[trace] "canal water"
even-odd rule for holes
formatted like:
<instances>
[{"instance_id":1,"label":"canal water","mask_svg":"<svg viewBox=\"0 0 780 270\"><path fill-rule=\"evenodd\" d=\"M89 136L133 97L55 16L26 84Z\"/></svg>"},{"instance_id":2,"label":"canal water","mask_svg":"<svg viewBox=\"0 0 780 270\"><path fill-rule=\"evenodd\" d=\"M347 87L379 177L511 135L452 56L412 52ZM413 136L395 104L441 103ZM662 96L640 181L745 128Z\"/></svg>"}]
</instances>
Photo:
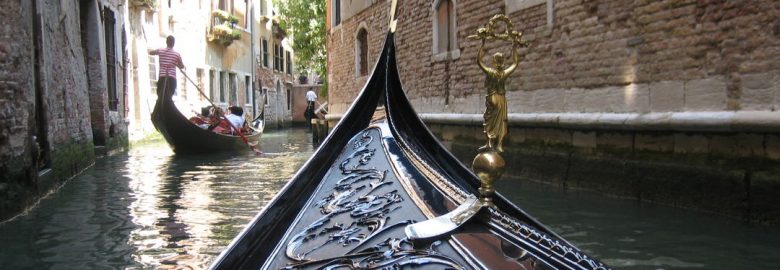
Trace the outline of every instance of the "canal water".
<instances>
[{"instance_id":1,"label":"canal water","mask_svg":"<svg viewBox=\"0 0 780 270\"><path fill-rule=\"evenodd\" d=\"M178 157L161 141L146 142L133 147L129 152L100 159L89 169L46 198L25 214L0 225L0 269L205 269L252 218L276 193L312 153L311 134L302 129L266 132L259 146L266 153L259 157L249 153L237 156L219 155ZM722 217L610 198L587 192L566 191L525 181L498 182L498 190L574 244L617 269L777 269L780 262L780 230L748 225Z\"/></svg>"}]
</instances>

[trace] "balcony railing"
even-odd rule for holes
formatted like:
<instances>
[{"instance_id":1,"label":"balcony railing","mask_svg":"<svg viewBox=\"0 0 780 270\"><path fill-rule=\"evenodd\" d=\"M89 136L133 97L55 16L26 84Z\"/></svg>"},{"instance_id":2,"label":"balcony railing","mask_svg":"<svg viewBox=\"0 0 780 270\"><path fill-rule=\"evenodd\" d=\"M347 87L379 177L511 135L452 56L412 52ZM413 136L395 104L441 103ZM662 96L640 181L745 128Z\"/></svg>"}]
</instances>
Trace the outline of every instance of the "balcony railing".
<instances>
[{"instance_id":1,"label":"balcony railing","mask_svg":"<svg viewBox=\"0 0 780 270\"><path fill-rule=\"evenodd\" d=\"M224 46L229 46L233 41L241 38L241 31L235 26L239 18L225 11L216 9L212 11L212 15L211 24L209 30L208 39L209 41L218 43Z\"/></svg>"}]
</instances>

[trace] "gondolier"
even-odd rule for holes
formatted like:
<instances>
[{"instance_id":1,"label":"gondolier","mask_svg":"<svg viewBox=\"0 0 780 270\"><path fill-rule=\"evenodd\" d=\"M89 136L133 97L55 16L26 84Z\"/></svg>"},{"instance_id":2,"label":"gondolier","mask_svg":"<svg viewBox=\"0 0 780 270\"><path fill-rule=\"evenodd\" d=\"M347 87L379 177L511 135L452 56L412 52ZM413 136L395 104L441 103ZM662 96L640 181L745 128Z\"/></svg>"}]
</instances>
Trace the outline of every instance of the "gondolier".
<instances>
[{"instance_id":1,"label":"gondolier","mask_svg":"<svg viewBox=\"0 0 780 270\"><path fill-rule=\"evenodd\" d=\"M154 50L149 53L151 55L159 55L159 77L157 83L157 93L158 97L162 97L164 93L166 96L171 96L175 93L176 85L176 67L185 70L182 59L179 53L173 50L175 39L171 34L166 39L166 43L167 47Z\"/></svg>"},{"instance_id":2,"label":"gondolier","mask_svg":"<svg viewBox=\"0 0 780 270\"><path fill-rule=\"evenodd\" d=\"M305 111L305 116L308 122L316 116L314 111L314 107L317 100L317 96L315 92L314 92L312 88L310 88L306 93L307 107Z\"/></svg>"}]
</instances>

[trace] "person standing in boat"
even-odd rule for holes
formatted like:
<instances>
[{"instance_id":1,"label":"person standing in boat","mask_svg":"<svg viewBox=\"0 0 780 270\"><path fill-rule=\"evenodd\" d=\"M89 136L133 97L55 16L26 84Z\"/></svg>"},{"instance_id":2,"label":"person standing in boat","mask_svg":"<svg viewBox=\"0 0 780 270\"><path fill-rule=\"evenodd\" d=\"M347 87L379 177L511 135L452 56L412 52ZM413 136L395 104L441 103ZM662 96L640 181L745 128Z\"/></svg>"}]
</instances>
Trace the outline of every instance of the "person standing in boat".
<instances>
[{"instance_id":1,"label":"person standing in boat","mask_svg":"<svg viewBox=\"0 0 780 270\"><path fill-rule=\"evenodd\" d=\"M315 104L317 100L317 95L313 90L311 87L306 93L307 107L305 111L305 117L307 121L308 122L309 122L315 117L314 108Z\"/></svg>"},{"instance_id":2,"label":"person standing in boat","mask_svg":"<svg viewBox=\"0 0 780 270\"><path fill-rule=\"evenodd\" d=\"M167 48L161 48L150 52L149 55L158 55L159 59L159 77L157 83L157 94L159 98L172 96L175 92L177 84L176 75L177 75L176 68L180 68L184 73L185 67L179 53L173 50L175 39L171 34L166 39Z\"/></svg>"}]
</instances>

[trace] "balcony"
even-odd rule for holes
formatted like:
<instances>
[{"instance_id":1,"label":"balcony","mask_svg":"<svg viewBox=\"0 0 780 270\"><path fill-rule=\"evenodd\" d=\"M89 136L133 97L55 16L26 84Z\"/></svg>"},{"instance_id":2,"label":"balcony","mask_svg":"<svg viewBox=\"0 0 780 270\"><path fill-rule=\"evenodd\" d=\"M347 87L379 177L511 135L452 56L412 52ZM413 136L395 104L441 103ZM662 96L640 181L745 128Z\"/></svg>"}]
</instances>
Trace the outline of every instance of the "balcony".
<instances>
[{"instance_id":1,"label":"balcony","mask_svg":"<svg viewBox=\"0 0 780 270\"><path fill-rule=\"evenodd\" d=\"M286 31L282 28L280 24L279 18L278 16L274 16L271 20L272 20L272 25L271 29L274 36L280 40L284 39L287 35Z\"/></svg>"},{"instance_id":2,"label":"balcony","mask_svg":"<svg viewBox=\"0 0 780 270\"><path fill-rule=\"evenodd\" d=\"M156 9L157 5L157 1L155 0L129 0L129 6L132 8L144 9L146 10L153 11Z\"/></svg>"},{"instance_id":3,"label":"balcony","mask_svg":"<svg viewBox=\"0 0 780 270\"><path fill-rule=\"evenodd\" d=\"M223 10L213 10L212 15L211 24L209 28L208 41L217 43L224 46L229 46L233 41L241 38L241 31L235 26L239 18Z\"/></svg>"}]
</instances>

